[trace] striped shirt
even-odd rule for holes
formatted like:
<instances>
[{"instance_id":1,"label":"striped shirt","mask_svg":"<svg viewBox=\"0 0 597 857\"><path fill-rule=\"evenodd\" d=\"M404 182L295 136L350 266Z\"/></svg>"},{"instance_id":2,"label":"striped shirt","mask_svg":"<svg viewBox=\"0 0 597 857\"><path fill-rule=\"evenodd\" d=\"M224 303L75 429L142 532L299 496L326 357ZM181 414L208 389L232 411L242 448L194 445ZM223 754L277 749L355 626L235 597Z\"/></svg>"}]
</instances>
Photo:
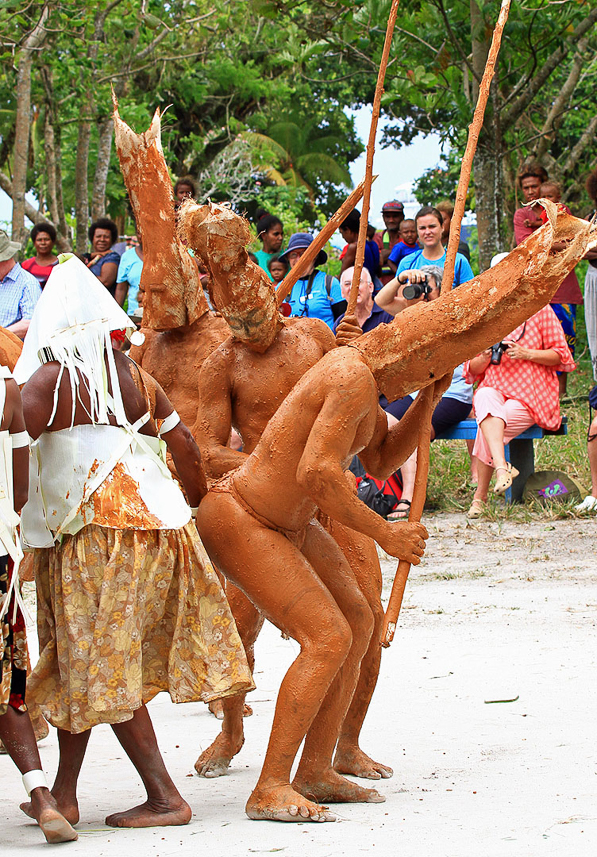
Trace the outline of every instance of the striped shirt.
<instances>
[{"instance_id":1,"label":"striped shirt","mask_svg":"<svg viewBox=\"0 0 597 857\"><path fill-rule=\"evenodd\" d=\"M36 304L41 294L41 289L36 278L22 268L17 262L0 282L0 325L6 328L23 319L27 320L31 319Z\"/></svg>"}]
</instances>

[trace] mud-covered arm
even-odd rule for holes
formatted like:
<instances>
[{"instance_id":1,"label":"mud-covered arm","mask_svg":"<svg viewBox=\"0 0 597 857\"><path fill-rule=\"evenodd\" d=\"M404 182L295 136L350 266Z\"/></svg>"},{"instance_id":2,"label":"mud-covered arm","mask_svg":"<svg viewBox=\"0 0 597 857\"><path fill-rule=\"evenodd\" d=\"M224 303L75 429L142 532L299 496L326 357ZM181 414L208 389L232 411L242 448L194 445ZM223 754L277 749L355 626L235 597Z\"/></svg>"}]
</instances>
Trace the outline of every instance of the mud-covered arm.
<instances>
[{"instance_id":1,"label":"mud-covered arm","mask_svg":"<svg viewBox=\"0 0 597 857\"><path fill-rule=\"evenodd\" d=\"M228 444L232 427L232 389L228 363L231 358L228 352L218 349L207 358L201 367L198 384L199 394L199 402L198 417L193 432L200 446L207 474L212 478L218 478L241 465L248 458L244 452L231 449Z\"/></svg>"},{"instance_id":2,"label":"mud-covered arm","mask_svg":"<svg viewBox=\"0 0 597 857\"><path fill-rule=\"evenodd\" d=\"M358 454L366 471L376 478L385 480L400 467L415 450L419 441L419 434L425 402L423 395L418 395L413 403L399 422L389 429L385 412L380 407L374 434L369 444ZM434 384L433 407L435 407L441 396L450 385L452 374L450 371L447 376Z\"/></svg>"},{"instance_id":3,"label":"mud-covered arm","mask_svg":"<svg viewBox=\"0 0 597 857\"><path fill-rule=\"evenodd\" d=\"M303 489L326 515L350 528L369 536L378 542L390 554L416 564L423 553L426 530L419 524L403 524L397 526L386 521L362 503L354 493L344 475L342 465L349 457L358 431L364 428L363 424L368 418L368 403L375 399L375 391L371 389L371 379L357 380L349 377L350 395L344 390L335 390L327 396L323 406L314 423L297 469L297 481Z\"/></svg>"},{"instance_id":4,"label":"mud-covered arm","mask_svg":"<svg viewBox=\"0 0 597 857\"><path fill-rule=\"evenodd\" d=\"M189 505L193 507L198 506L201 500L207 493L207 485L199 448L190 431L185 424L179 421L175 427L168 431L161 434L161 438L165 441L185 491ZM156 395L154 416L157 420L162 420L171 414L174 409L161 387L156 382Z\"/></svg>"}]
</instances>

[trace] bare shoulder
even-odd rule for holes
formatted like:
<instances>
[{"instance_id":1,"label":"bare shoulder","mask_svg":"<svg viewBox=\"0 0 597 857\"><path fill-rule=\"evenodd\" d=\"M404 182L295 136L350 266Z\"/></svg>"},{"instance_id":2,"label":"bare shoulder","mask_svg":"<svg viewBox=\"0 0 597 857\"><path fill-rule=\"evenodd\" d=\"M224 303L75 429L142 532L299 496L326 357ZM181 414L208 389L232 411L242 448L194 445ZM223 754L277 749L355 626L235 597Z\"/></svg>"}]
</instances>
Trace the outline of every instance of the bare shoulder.
<instances>
[{"instance_id":1,"label":"bare shoulder","mask_svg":"<svg viewBox=\"0 0 597 857\"><path fill-rule=\"evenodd\" d=\"M320 319L314 318L296 318L295 329L304 330L305 334L315 339L320 343L324 354L336 347L336 342L334 334L328 325Z\"/></svg>"},{"instance_id":2,"label":"bare shoulder","mask_svg":"<svg viewBox=\"0 0 597 857\"><path fill-rule=\"evenodd\" d=\"M56 361L52 361L41 366L29 379L22 388L22 396L24 403L27 397L45 395L45 397L53 397L55 388L60 374L60 364ZM68 371L65 370L62 380L68 379Z\"/></svg>"},{"instance_id":3,"label":"bare shoulder","mask_svg":"<svg viewBox=\"0 0 597 857\"><path fill-rule=\"evenodd\" d=\"M335 348L326 354L308 374L316 373L327 390L333 389L344 395L348 392L354 392L360 395L368 395L373 394L377 397L377 388L372 374L358 350L347 346Z\"/></svg>"},{"instance_id":4,"label":"bare shoulder","mask_svg":"<svg viewBox=\"0 0 597 857\"><path fill-rule=\"evenodd\" d=\"M217 371L220 372L229 368L233 363L242 349L242 344L230 336L219 344L205 359L201 368L202 373Z\"/></svg>"}]
</instances>

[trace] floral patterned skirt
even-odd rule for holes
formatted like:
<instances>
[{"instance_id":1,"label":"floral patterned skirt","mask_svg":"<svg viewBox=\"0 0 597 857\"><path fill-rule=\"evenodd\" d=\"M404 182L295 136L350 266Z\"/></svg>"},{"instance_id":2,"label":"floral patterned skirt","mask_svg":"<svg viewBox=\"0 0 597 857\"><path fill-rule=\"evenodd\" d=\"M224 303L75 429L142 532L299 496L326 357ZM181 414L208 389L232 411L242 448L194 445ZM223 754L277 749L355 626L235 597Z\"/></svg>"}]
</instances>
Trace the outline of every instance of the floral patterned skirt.
<instances>
[{"instance_id":1,"label":"floral patterned skirt","mask_svg":"<svg viewBox=\"0 0 597 857\"><path fill-rule=\"evenodd\" d=\"M28 681L28 696L39 704L45 717L55 726L74 733L84 732L98 723L118 723L131 719L134 711L161 691L169 691L173 702L208 701L254 688L251 675L236 627L216 573L200 541L193 521L178 530L115 530L91 524L53 548L35 550L34 562L38 604L37 616L40 658Z\"/></svg>"},{"instance_id":2,"label":"floral patterned skirt","mask_svg":"<svg viewBox=\"0 0 597 857\"><path fill-rule=\"evenodd\" d=\"M20 711L26 711L25 696L28 660L25 621L19 608L13 623L14 595L9 605L8 610L0 622L1 645L0 676L0 715L5 714L9 705ZM4 602L10 583L13 571L13 562L11 558L3 555L0 559L0 608L4 607Z\"/></svg>"}]
</instances>

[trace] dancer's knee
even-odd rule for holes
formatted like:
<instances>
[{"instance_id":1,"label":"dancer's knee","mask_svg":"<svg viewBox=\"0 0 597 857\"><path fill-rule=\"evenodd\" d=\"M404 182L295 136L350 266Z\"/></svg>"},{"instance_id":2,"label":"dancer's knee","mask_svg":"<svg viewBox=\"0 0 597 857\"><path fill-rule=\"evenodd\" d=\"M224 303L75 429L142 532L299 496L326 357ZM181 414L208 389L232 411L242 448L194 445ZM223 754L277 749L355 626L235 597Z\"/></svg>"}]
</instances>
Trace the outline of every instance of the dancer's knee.
<instances>
[{"instance_id":1,"label":"dancer's knee","mask_svg":"<svg viewBox=\"0 0 597 857\"><path fill-rule=\"evenodd\" d=\"M353 642L353 636L350 624L342 614L338 611L321 617L322 621L318 622L316 631L303 646L303 650L308 650L312 657L331 667L339 668L349 655Z\"/></svg>"}]
</instances>

